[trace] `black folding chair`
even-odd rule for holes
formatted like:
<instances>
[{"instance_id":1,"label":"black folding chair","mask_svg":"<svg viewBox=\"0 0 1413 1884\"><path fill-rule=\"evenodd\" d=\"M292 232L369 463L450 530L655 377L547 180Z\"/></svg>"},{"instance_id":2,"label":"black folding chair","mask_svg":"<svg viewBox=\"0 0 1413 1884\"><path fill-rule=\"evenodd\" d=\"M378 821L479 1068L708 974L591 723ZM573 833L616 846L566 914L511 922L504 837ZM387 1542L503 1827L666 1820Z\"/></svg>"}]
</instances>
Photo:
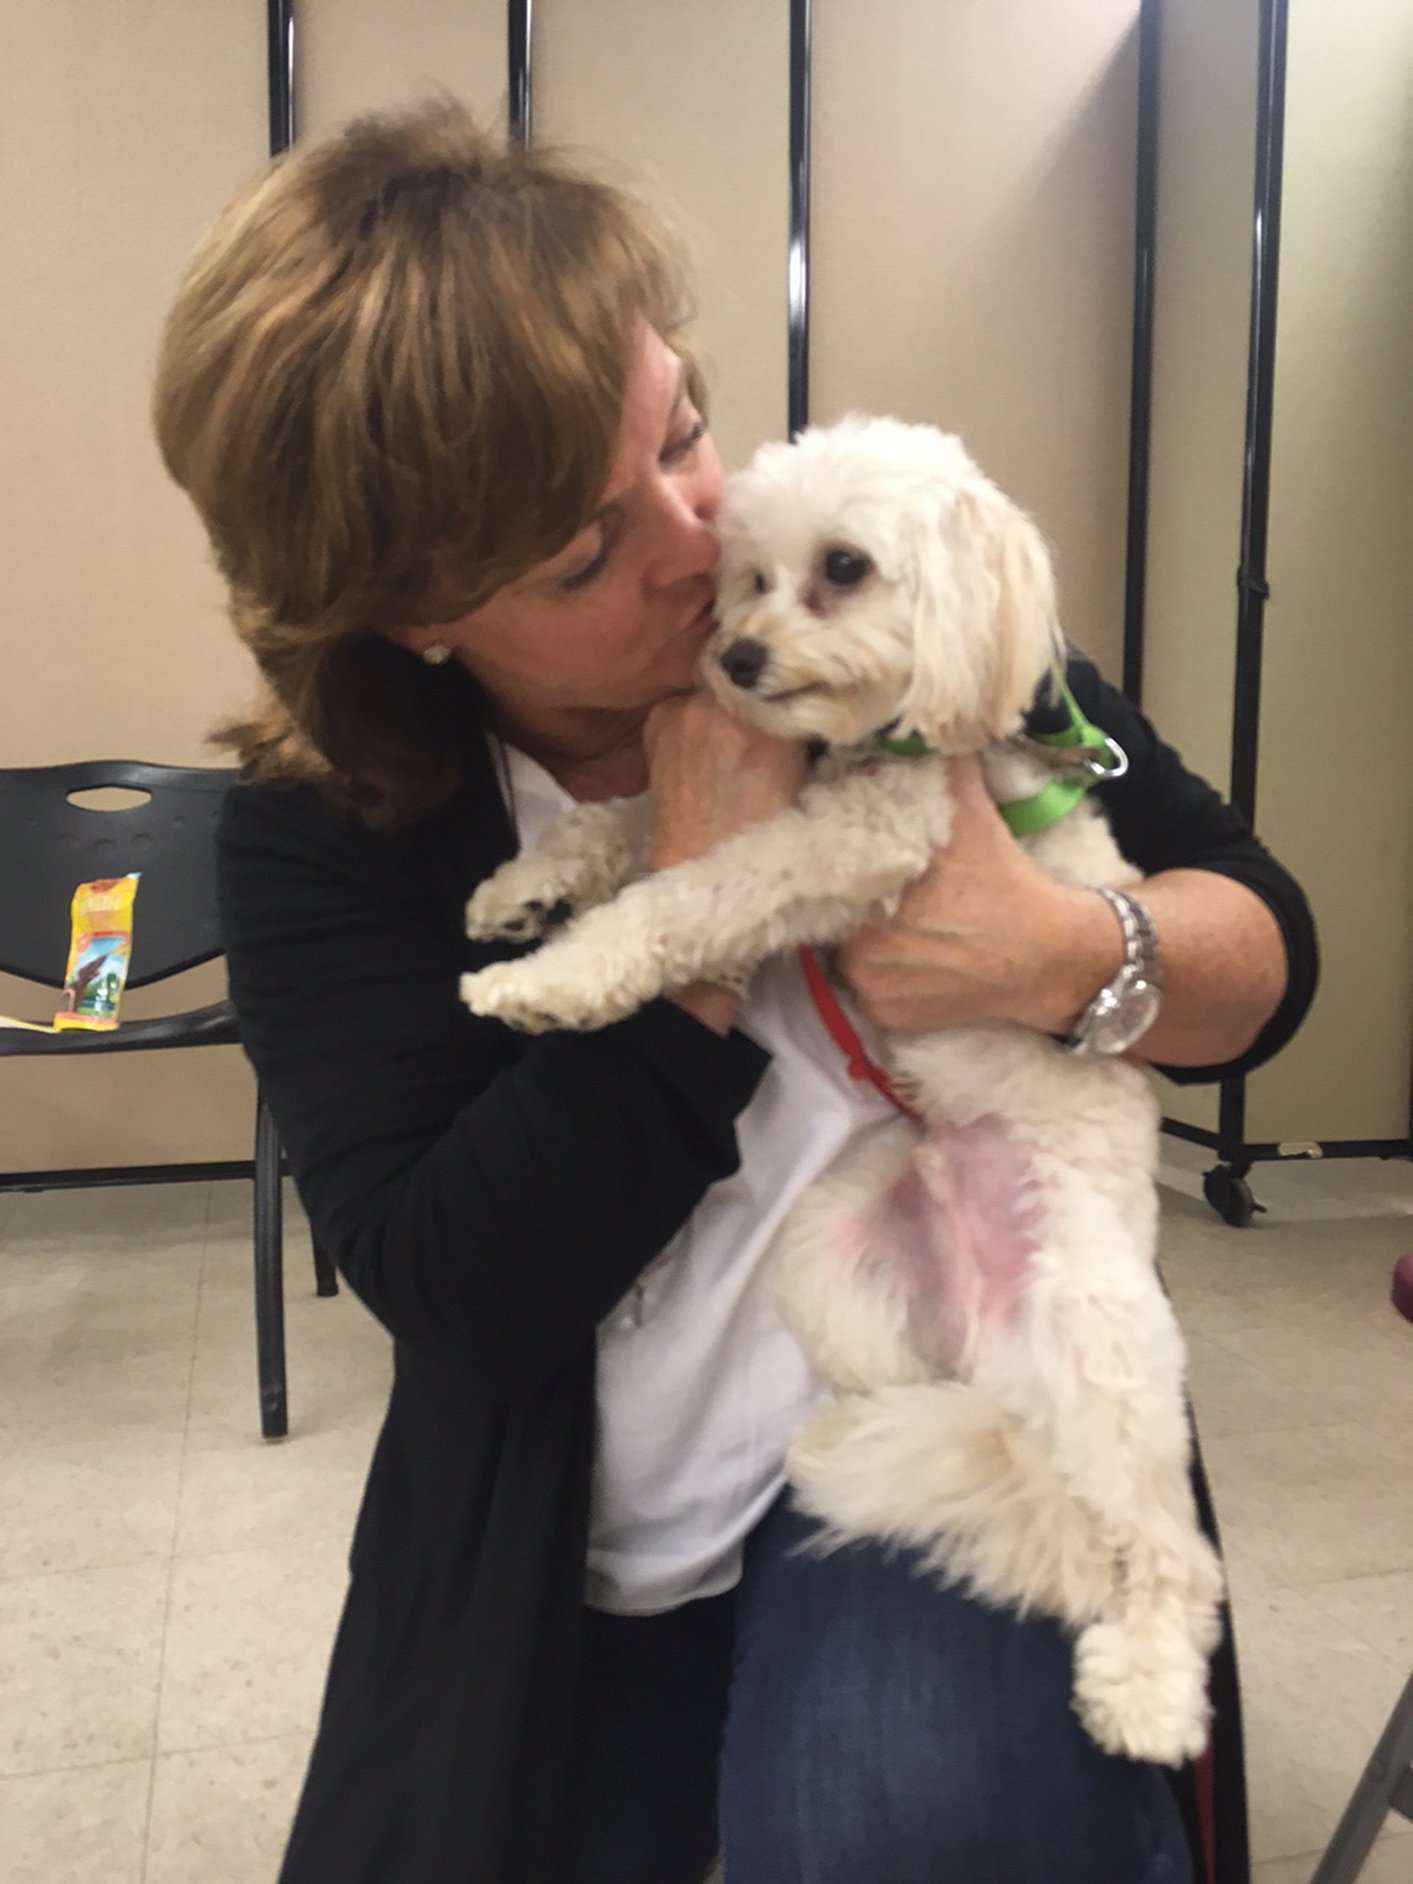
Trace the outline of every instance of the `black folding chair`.
<instances>
[{"instance_id":1,"label":"black folding chair","mask_svg":"<svg viewBox=\"0 0 1413 1884\"><path fill-rule=\"evenodd\" d=\"M72 892L80 883L139 871L128 987L152 985L221 955L216 912L214 835L222 799L234 773L114 760L51 767L0 769L0 971L49 988L62 989L68 954ZM205 1178L252 1176L256 1326L261 1428L266 1438L283 1437L288 1430L282 1278L282 1153L273 1117L258 1095L253 1160L230 1163L95 1167L69 1171L0 1172L0 1192ZM0 1057L67 1056L235 1044L238 1038L232 1005L223 1002L147 1020L124 1021L113 1032L67 1031L51 1035L0 1026ZM113 786L145 794L145 801L114 810L73 803L71 796ZM314 1262L318 1295L337 1294L334 1266L315 1244Z\"/></svg>"}]
</instances>

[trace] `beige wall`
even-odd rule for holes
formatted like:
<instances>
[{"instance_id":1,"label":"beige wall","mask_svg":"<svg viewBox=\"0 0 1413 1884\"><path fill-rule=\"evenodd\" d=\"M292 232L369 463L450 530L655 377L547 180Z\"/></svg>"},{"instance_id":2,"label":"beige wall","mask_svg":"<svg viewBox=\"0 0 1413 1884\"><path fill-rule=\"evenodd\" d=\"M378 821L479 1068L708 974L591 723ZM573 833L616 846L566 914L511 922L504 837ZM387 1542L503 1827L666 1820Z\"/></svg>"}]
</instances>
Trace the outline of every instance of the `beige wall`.
<instances>
[{"instance_id":1,"label":"beige wall","mask_svg":"<svg viewBox=\"0 0 1413 1884\"><path fill-rule=\"evenodd\" d=\"M503 0L404 0L396 6L385 0L294 0L296 27L296 109L299 134L315 134L354 113L373 107L409 102L437 88L449 88L486 119L504 119L507 81L506 10Z\"/></svg>"},{"instance_id":2,"label":"beige wall","mask_svg":"<svg viewBox=\"0 0 1413 1884\"><path fill-rule=\"evenodd\" d=\"M1225 792L1230 782L1236 608L1235 573L1239 558L1248 345L1259 0L1166 0L1162 10L1152 416L1143 705L1191 765ZM1218 1122L1216 1089L1164 1089L1168 1115L1212 1131Z\"/></svg>"},{"instance_id":3,"label":"beige wall","mask_svg":"<svg viewBox=\"0 0 1413 1884\"><path fill-rule=\"evenodd\" d=\"M1340 7L1296 2L1290 21L1269 559L1271 584L1256 811L1262 830L1302 878L1320 923L1324 954L1323 986L1306 1028L1280 1062L1251 1081L1249 1130L1255 1140L1364 1139L1407 1135L1413 1057L1413 360L1413 7L1376 0L1342 0Z\"/></svg>"},{"instance_id":4,"label":"beige wall","mask_svg":"<svg viewBox=\"0 0 1413 1884\"><path fill-rule=\"evenodd\" d=\"M813 415L823 421L850 409L892 412L960 432L988 472L1035 515L1057 549L1064 621L1071 638L1117 672L1122 630L1136 108L1136 0L1037 5L1034 0L990 0L986 6L941 6L933 0L815 0Z\"/></svg>"},{"instance_id":5,"label":"beige wall","mask_svg":"<svg viewBox=\"0 0 1413 1884\"><path fill-rule=\"evenodd\" d=\"M214 761L203 735L249 688L195 522L164 478L146 430L147 392L160 317L194 238L265 152L264 10L163 0L50 0L42 24L12 8L0 16L0 60L11 81L0 207L8 268L0 331L7 414L0 536L0 762L34 764L95 755ZM993 474L1034 511L1058 546L1070 632L1113 662L1120 630L1131 254L1135 0L1004 0L953 9L924 0L815 0L814 415L825 420L848 406L892 409L963 431ZM701 336L728 463L785 429L787 0L727 0L697 8L646 0L540 0L535 9L536 134L596 150L676 203L701 275ZM232 1055L179 1055L72 1066L0 1065L5 1168L243 1155L248 1142L249 1082ZM504 10L499 0L297 0L298 103L304 131L443 83L493 114L504 94ZM0 983L0 1010L43 1013L38 1003Z\"/></svg>"},{"instance_id":6,"label":"beige wall","mask_svg":"<svg viewBox=\"0 0 1413 1884\"><path fill-rule=\"evenodd\" d=\"M664 6L660 0L538 0L535 9L534 135L538 140L603 154L616 174L667 207L694 263L698 287L700 352L710 387L712 425L726 465L741 464L762 441L783 435L787 427L785 255L788 232L788 0L716 0L710 7Z\"/></svg>"},{"instance_id":7,"label":"beige wall","mask_svg":"<svg viewBox=\"0 0 1413 1884\"><path fill-rule=\"evenodd\" d=\"M187 252L223 200L261 163L266 146L264 28L251 8L193 7L181 0L53 0L44 10L0 9L0 65L8 79L0 206L6 280L0 302L0 375L7 418L0 460L0 760L13 765L120 756L186 763L216 762L202 742L210 720L247 690L247 665L224 621L222 598L193 515L166 479L148 435L146 412L158 327ZM82 1065L0 1062L0 1168L12 1169L249 1155L250 1084L235 1050L111 1059ZM47 1016L54 1002L0 980L0 1010ZM194 978L193 1000L213 999L221 983L218 969ZM153 994L132 996L130 1013L153 1011Z\"/></svg>"},{"instance_id":8,"label":"beige wall","mask_svg":"<svg viewBox=\"0 0 1413 1884\"><path fill-rule=\"evenodd\" d=\"M1321 932L1324 978L1312 1016L1292 1048L1248 1083L1247 1137L1254 1142L1386 1139L1407 1135L1413 1016L1413 642L1407 598L1413 587L1409 500L1413 477L1413 240L1406 211L1413 132L1413 11L1372 0L1348 0L1339 8L1297 1L1290 8L1264 655L1257 796L1257 828L1307 888ZM1249 318L1258 10L1256 0L1167 0L1164 9L1146 704L1191 761L1225 787L1229 771ZM1215 1096L1193 1091L1165 1095L1174 1116L1214 1126Z\"/></svg>"}]
</instances>

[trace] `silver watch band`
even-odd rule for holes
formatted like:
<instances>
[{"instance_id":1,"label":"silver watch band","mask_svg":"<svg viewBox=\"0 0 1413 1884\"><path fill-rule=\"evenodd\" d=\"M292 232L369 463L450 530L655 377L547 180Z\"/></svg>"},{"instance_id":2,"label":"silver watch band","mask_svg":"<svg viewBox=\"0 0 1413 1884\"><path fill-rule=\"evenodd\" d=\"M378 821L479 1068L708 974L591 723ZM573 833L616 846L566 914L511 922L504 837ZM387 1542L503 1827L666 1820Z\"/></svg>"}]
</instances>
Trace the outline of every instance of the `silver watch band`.
<instances>
[{"instance_id":1,"label":"silver watch band","mask_svg":"<svg viewBox=\"0 0 1413 1884\"><path fill-rule=\"evenodd\" d=\"M1124 958L1118 971L1086 1007L1070 1036L1059 1043L1065 1051L1081 1057L1110 1057L1127 1051L1154 1024L1162 1005L1162 978L1158 937L1149 911L1140 901L1121 891L1101 887L1098 892L1111 905L1122 929Z\"/></svg>"},{"instance_id":2,"label":"silver watch band","mask_svg":"<svg viewBox=\"0 0 1413 1884\"><path fill-rule=\"evenodd\" d=\"M1162 981L1160 956L1156 931L1151 915L1145 905L1127 893L1102 887L1099 892L1115 911L1123 931L1124 949L1124 968L1133 970L1152 987L1161 991Z\"/></svg>"}]
</instances>

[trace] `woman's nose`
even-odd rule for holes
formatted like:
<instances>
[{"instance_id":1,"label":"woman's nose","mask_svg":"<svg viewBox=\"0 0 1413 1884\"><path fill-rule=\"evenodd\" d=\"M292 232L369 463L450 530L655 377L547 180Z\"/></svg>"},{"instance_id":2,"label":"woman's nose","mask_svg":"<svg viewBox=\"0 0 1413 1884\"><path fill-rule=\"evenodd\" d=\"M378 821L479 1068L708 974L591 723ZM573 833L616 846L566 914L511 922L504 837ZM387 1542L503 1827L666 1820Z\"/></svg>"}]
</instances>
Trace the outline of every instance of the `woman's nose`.
<instances>
[{"instance_id":1,"label":"woman's nose","mask_svg":"<svg viewBox=\"0 0 1413 1884\"><path fill-rule=\"evenodd\" d=\"M660 582L680 580L683 575L710 574L719 560L719 545L715 525L721 502L721 481L719 466L715 473L687 480L669 481L662 498L661 527L663 532L657 564Z\"/></svg>"}]
</instances>

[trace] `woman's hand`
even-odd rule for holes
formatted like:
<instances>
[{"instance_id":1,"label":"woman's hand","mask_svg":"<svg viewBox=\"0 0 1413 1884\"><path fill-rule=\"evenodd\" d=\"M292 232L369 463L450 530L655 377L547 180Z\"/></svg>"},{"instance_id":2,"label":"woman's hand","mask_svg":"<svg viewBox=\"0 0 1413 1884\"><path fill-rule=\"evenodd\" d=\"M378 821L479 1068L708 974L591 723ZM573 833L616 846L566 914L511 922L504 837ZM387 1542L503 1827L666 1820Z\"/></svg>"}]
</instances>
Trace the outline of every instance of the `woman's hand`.
<instances>
[{"instance_id":1,"label":"woman's hand","mask_svg":"<svg viewBox=\"0 0 1413 1884\"><path fill-rule=\"evenodd\" d=\"M646 722L644 740L648 761L651 810L650 864L654 871L701 856L737 834L778 814L796 801L806 777L806 752L803 744L774 737L737 722L704 694L674 696L654 706Z\"/></svg>"},{"instance_id":2,"label":"woman's hand","mask_svg":"<svg viewBox=\"0 0 1413 1884\"><path fill-rule=\"evenodd\" d=\"M1013 838L986 790L979 759L967 757L948 764L955 807L951 839L906 893L893 919L859 932L837 950L837 963L867 1019L881 1027L920 1031L976 1022L1012 1020L1055 1033L1067 1032L1098 989L1119 969L1123 955L1121 930L1107 902L1090 891L1063 886L1042 870Z\"/></svg>"},{"instance_id":3,"label":"woman's hand","mask_svg":"<svg viewBox=\"0 0 1413 1884\"><path fill-rule=\"evenodd\" d=\"M652 709L643 732L648 763L651 827L648 862L655 871L699 857L735 835L778 814L796 801L806 777L806 748L756 731L731 718L703 693L668 697ZM730 1032L740 1006L739 991L701 982L670 994L669 999L722 1036Z\"/></svg>"}]
</instances>

